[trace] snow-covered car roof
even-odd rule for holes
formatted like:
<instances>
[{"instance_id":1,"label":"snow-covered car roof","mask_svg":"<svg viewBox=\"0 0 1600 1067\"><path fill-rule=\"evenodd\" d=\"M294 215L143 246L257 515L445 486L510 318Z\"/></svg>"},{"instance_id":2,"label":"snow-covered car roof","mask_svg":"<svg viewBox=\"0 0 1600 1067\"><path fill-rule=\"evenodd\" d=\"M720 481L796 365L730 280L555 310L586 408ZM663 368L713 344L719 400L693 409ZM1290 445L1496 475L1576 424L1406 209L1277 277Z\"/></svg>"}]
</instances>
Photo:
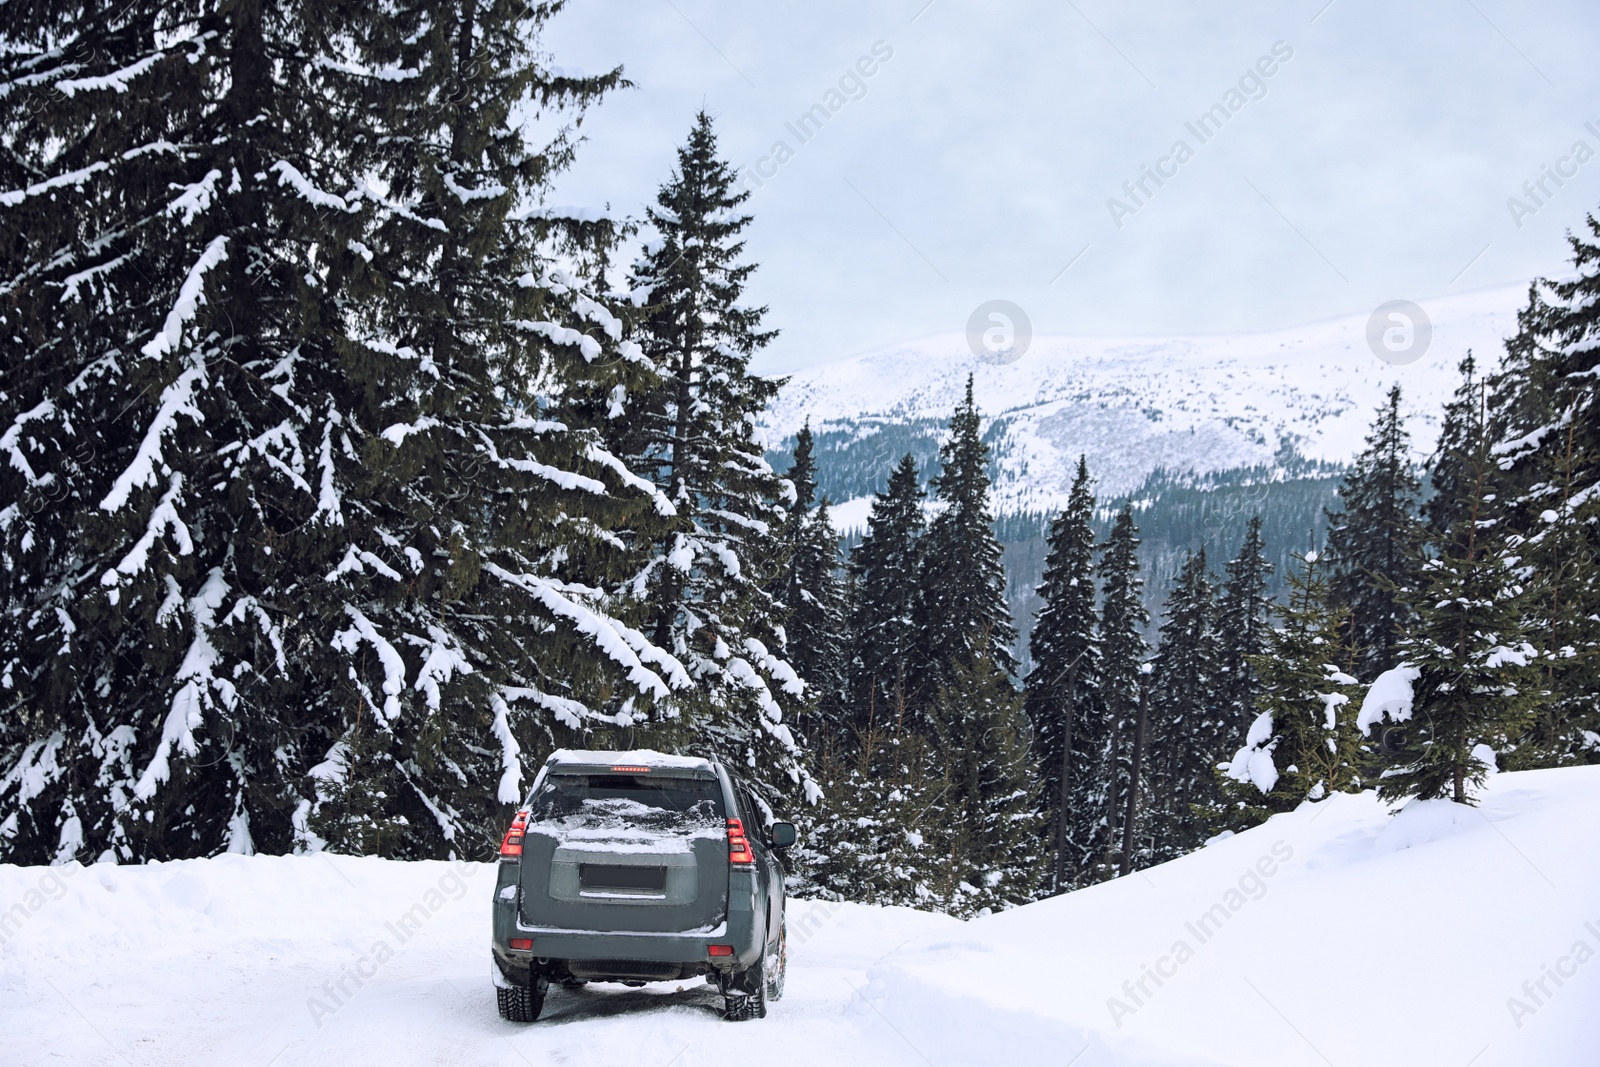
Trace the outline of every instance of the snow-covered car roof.
<instances>
[{"instance_id":1,"label":"snow-covered car roof","mask_svg":"<svg viewBox=\"0 0 1600 1067\"><path fill-rule=\"evenodd\" d=\"M593 750L562 750L552 753L547 762L548 767L602 770L640 769L645 772L690 772L708 774L714 773L712 763L704 758L668 754L646 749L619 751Z\"/></svg>"}]
</instances>

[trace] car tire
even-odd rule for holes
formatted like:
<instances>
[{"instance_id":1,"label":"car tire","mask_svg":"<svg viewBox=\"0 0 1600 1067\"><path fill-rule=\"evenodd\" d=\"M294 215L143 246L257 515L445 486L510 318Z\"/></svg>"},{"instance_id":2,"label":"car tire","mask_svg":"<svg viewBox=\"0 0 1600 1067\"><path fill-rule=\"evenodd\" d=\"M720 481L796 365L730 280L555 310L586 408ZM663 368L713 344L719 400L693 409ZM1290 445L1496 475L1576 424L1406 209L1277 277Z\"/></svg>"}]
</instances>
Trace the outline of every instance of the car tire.
<instances>
[{"instance_id":1,"label":"car tire","mask_svg":"<svg viewBox=\"0 0 1600 1067\"><path fill-rule=\"evenodd\" d=\"M780 924L779 936L775 946L769 946L769 952L764 962L765 978L764 999L769 1002L776 1002L782 999L785 986L787 948L785 919Z\"/></svg>"},{"instance_id":2,"label":"car tire","mask_svg":"<svg viewBox=\"0 0 1600 1067\"><path fill-rule=\"evenodd\" d=\"M548 979L537 977L532 986L518 986L510 988L496 988L497 1005L500 1016L507 1021L522 1023L530 1023L537 1020L542 1011L548 986Z\"/></svg>"},{"instance_id":3,"label":"car tire","mask_svg":"<svg viewBox=\"0 0 1600 1067\"><path fill-rule=\"evenodd\" d=\"M751 968L730 977L724 986L724 1020L734 1022L766 1017L767 984L765 963L766 951L764 946L762 954Z\"/></svg>"}]
</instances>

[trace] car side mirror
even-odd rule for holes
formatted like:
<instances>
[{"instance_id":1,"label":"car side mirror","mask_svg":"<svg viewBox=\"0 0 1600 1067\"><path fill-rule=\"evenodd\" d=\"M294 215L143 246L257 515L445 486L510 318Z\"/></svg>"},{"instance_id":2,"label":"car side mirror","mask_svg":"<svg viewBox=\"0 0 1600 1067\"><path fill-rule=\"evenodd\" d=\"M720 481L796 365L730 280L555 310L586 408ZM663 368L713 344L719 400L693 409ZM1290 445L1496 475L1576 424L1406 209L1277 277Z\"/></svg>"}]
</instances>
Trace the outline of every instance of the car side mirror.
<instances>
[{"instance_id":1,"label":"car side mirror","mask_svg":"<svg viewBox=\"0 0 1600 1067\"><path fill-rule=\"evenodd\" d=\"M792 823L784 822L775 822L771 825L769 833L772 846L776 848L787 848L793 846L797 841L798 837L796 828Z\"/></svg>"}]
</instances>

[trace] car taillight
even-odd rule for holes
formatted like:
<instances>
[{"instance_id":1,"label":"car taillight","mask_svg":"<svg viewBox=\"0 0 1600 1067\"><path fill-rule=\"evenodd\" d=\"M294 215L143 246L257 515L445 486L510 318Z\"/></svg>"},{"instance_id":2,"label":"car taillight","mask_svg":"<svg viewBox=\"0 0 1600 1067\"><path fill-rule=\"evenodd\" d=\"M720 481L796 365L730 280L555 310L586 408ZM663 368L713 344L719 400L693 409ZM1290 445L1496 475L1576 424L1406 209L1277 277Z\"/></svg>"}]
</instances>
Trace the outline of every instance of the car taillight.
<instances>
[{"instance_id":1,"label":"car taillight","mask_svg":"<svg viewBox=\"0 0 1600 1067\"><path fill-rule=\"evenodd\" d=\"M514 950L532 950L532 939L526 938L513 938L509 940L509 947Z\"/></svg>"},{"instance_id":2,"label":"car taillight","mask_svg":"<svg viewBox=\"0 0 1600 1067\"><path fill-rule=\"evenodd\" d=\"M731 957L733 954L733 946L729 945L712 944L708 946L708 955L711 957Z\"/></svg>"},{"instance_id":3,"label":"car taillight","mask_svg":"<svg viewBox=\"0 0 1600 1067\"><path fill-rule=\"evenodd\" d=\"M730 864L748 866L754 864L754 856L740 818L728 818L727 829Z\"/></svg>"},{"instance_id":4,"label":"car taillight","mask_svg":"<svg viewBox=\"0 0 1600 1067\"><path fill-rule=\"evenodd\" d=\"M500 847L499 854L501 858L512 857L518 857L522 856L524 835L530 812L524 809L516 813Z\"/></svg>"}]
</instances>

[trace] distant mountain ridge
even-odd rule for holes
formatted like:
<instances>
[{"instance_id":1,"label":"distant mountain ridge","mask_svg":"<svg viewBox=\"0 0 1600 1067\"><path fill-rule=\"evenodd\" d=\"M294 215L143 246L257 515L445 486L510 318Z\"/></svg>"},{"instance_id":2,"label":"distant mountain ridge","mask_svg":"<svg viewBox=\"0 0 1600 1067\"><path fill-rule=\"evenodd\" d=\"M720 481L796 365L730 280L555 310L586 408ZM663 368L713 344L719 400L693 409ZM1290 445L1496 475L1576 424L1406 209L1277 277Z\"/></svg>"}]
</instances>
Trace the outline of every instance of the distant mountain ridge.
<instances>
[{"instance_id":1,"label":"distant mountain ridge","mask_svg":"<svg viewBox=\"0 0 1600 1067\"><path fill-rule=\"evenodd\" d=\"M1435 444L1440 407L1456 386L1458 361L1471 348L1483 364L1496 364L1527 294L1521 284L1420 301L1432 322L1433 340L1423 358L1407 366L1391 366L1366 346L1367 315L1354 315L1265 333L1179 337L1036 336L1020 360L1003 366L977 359L962 334L938 335L892 344L795 372L766 415L764 426L775 453L782 454L807 418L821 439L822 488L838 506L840 526L857 529L866 517L865 503L900 453L930 454L971 373L994 456L996 513L1053 512L1063 506L1079 454L1086 454L1103 499L1135 493L1153 473L1200 476L1253 468L1272 481L1345 464L1358 451L1375 409L1392 383L1399 382L1419 462Z\"/></svg>"}]
</instances>

